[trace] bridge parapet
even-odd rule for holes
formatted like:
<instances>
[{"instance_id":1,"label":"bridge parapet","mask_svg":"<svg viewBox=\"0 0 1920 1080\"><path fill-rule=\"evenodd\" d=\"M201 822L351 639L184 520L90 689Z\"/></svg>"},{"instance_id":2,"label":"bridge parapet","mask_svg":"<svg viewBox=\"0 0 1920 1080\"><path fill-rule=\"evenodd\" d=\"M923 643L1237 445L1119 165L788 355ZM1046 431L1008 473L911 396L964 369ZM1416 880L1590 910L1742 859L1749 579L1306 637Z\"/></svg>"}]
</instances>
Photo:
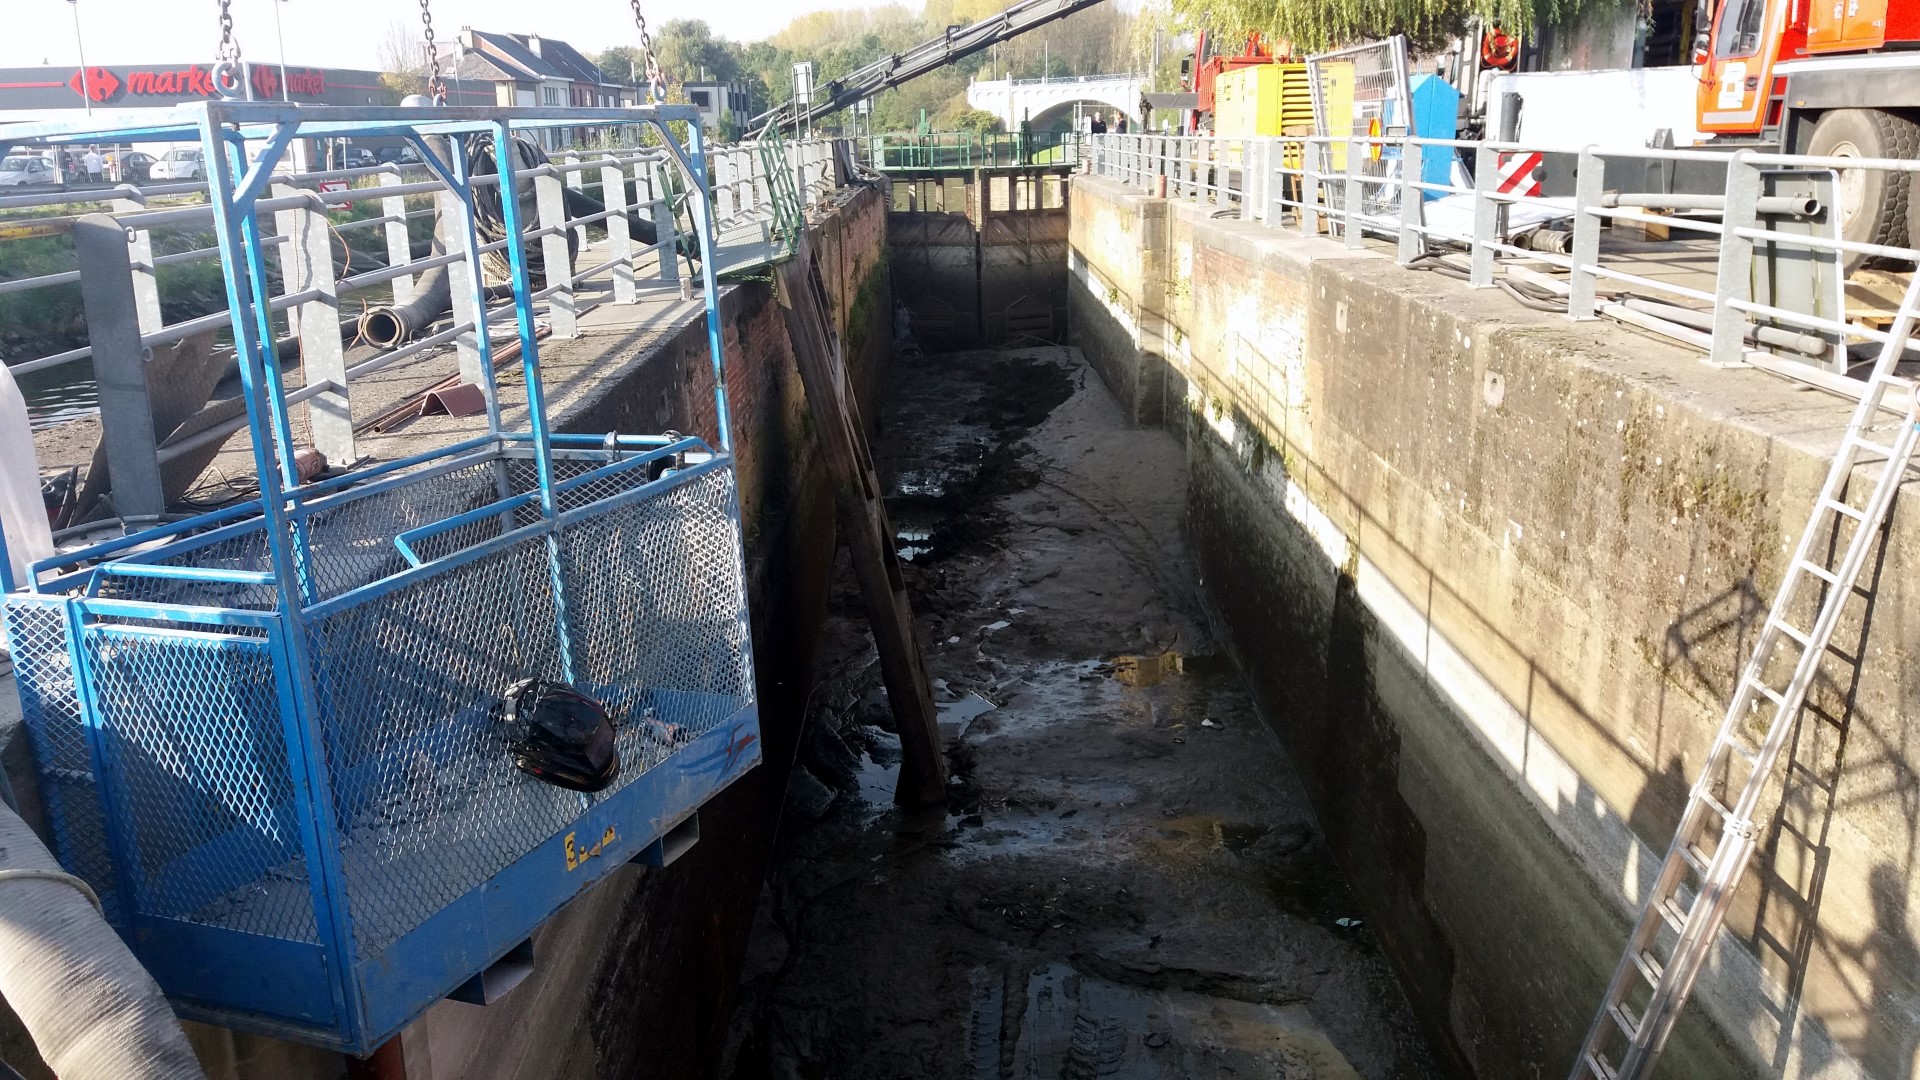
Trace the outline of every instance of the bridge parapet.
<instances>
[{"instance_id":1,"label":"bridge parapet","mask_svg":"<svg viewBox=\"0 0 1920 1080\"><path fill-rule=\"evenodd\" d=\"M1060 110L1078 102L1092 102L1123 113L1136 123L1140 120L1139 105L1147 83L1145 75L1121 73L1058 78L975 81L968 86L968 103L973 108L991 112L1000 117L1008 132L1018 130L1022 120L1037 120L1048 113Z\"/></svg>"}]
</instances>

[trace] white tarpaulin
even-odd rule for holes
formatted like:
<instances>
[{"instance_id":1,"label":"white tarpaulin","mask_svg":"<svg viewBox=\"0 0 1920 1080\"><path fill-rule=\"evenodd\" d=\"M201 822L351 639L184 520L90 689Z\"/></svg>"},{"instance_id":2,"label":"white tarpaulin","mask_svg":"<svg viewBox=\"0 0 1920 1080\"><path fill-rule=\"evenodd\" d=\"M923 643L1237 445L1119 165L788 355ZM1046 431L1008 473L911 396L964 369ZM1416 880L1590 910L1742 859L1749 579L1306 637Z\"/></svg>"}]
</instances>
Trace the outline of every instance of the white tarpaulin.
<instances>
[{"instance_id":1,"label":"white tarpaulin","mask_svg":"<svg viewBox=\"0 0 1920 1080\"><path fill-rule=\"evenodd\" d=\"M52 556L54 549L39 480L36 454L26 404L10 371L0 364L0 519L16 582L25 581L27 564Z\"/></svg>"}]
</instances>

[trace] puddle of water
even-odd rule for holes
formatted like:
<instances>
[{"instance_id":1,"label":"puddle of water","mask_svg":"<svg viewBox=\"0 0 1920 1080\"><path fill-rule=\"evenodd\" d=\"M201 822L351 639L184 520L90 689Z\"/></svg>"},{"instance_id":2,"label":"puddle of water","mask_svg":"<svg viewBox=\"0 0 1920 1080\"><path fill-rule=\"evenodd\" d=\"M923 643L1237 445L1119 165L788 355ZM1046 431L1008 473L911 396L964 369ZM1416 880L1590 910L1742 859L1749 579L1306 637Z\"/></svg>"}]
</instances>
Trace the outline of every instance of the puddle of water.
<instances>
[{"instance_id":1,"label":"puddle of water","mask_svg":"<svg viewBox=\"0 0 1920 1080\"><path fill-rule=\"evenodd\" d=\"M1124 685L1139 687L1155 686L1175 676L1188 675L1213 675L1225 672L1230 664L1223 656L1212 654L1189 655L1170 650L1156 655L1122 655L1095 666L1094 672L1107 674Z\"/></svg>"},{"instance_id":2,"label":"puddle of water","mask_svg":"<svg viewBox=\"0 0 1920 1080\"><path fill-rule=\"evenodd\" d=\"M871 808L883 809L892 805L897 787L898 763L884 764L870 756L863 755L856 776L858 797Z\"/></svg>"},{"instance_id":3,"label":"puddle of water","mask_svg":"<svg viewBox=\"0 0 1920 1080\"><path fill-rule=\"evenodd\" d=\"M1113 678L1126 685L1140 687L1148 687L1157 685L1169 678L1184 673L1183 656L1175 650L1156 655L1137 656L1127 655L1116 657L1111 661Z\"/></svg>"},{"instance_id":4,"label":"puddle of water","mask_svg":"<svg viewBox=\"0 0 1920 1080\"><path fill-rule=\"evenodd\" d=\"M899 559L910 562L918 558L933 554L935 550L933 539L939 520L938 516L909 508L904 510L889 506L889 514L895 533L896 553Z\"/></svg>"},{"instance_id":5,"label":"puddle of water","mask_svg":"<svg viewBox=\"0 0 1920 1080\"><path fill-rule=\"evenodd\" d=\"M937 703L938 724L943 738L954 739L962 737L975 719L984 714L996 710L998 706L976 692L970 692L958 701Z\"/></svg>"},{"instance_id":6,"label":"puddle of water","mask_svg":"<svg viewBox=\"0 0 1920 1080\"><path fill-rule=\"evenodd\" d=\"M900 528L896 530L896 555L903 561L912 561L918 556L932 553L931 533L923 529Z\"/></svg>"}]
</instances>

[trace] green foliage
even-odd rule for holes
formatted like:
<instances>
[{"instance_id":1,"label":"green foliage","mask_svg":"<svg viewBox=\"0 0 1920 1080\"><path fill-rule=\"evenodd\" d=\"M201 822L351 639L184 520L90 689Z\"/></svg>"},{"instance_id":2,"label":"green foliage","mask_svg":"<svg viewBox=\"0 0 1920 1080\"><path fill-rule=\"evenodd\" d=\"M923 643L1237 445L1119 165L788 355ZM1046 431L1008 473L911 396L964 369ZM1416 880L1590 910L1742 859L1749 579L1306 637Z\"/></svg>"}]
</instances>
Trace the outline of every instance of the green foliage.
<instances>
[{"instance_id":1,"label":"green foliage","mask_svg":"<svg viewBox=\"0 0 1920 1080\"><path fill-rule=\"evenodd\" d=\"M960 111L952 116L943 126L948 129L979 134L989 134L1001 131L1003 126L1000 117L988 111L968 108Z\"/></svg>"},{"instance_id":2,"label":"green foliage","mask_svg":"<svg viewBox=\"0 0 1920 1080\"><path fill-rule=\"evenodd\" d=\"M814 11L802 14L767 39L744 45L714 37L704 22L680 19L667 24L655 38L666 77L675 84L698 79L702 68L719 79L749 82L758 101L772 106L792 97L792 64L811 60L816 87L827 84L867 64L939 35L947 25L964 25L999 12L1006 0L927 0L918 12L896 2L864 9ZM1148 69L1152 39L1135 34L1135 17L1119 5L1100 5L876 96L871 123L875 131L915 131L921 124L948 129L959 124L981 125L981 118L966 119L965 89L970 79L1058 77ZM1178 54L1169 14L1160 58L1178 80ZM615 49L601 55L603 71L626 79L625 54L608 62ZM831 117L821 127L847 124L846 117Z\"/></svg>"},{"instance_id":3,"label":"green foliage","mask_svg":"<svg viewBox=\"0 0 1920 1080\"><path fill-rule=\"evenodd\" d=\"M639 49L635 46L617 45L603 51L593 58L595 64L605 78L611 81L623 83L642 83L645 78L645 66Z\"/></svg>"},{"instance_id":4,"label":"green foliage","mask_svg":"<svg viewBox=\"0 0 1920 1080\"><path fill-rule=\"evenodd\" d=\"M740 70L739 45L714 37L707 22L693 19L676 19L666 23L653 38L656 54L666 77L676 83L707 81L730 82L738 77Z\"/></svg>"},{"instance_id":5,"label":"green foliage","mask_svg":"<svg viewBox=\"0 0 1920 1080\"><path fill-rule=\"evenodd\" d=\"M1404 33L1416 44L1427 44L1463 30L1471 17L1502 21L1506 27L1526 32L1540 25L1563 24L1584 11L1621 5L1622 0L1171 0L1173 11L1182 27L1221 35L1230 41L1256 31L1272 40L1289 42L1299 51L1316 50Z\"/></svg>"}]
</instances>

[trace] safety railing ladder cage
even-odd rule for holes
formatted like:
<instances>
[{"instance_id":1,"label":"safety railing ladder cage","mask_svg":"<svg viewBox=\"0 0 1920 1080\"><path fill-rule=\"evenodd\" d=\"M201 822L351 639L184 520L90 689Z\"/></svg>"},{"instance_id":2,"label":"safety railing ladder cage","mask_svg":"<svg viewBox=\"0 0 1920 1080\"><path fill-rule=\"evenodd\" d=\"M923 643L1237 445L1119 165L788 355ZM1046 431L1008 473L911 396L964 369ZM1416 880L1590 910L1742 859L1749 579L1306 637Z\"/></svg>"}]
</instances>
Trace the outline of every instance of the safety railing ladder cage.
<instances>
[{"instance_id":1,"label":"safety railing ladder cage","mask_svg":"<svg viewBox=\"0 0 1920 1080\"><path fill-rule=\"evenodd\" d=\"M525 970L531 932L575 895L628 860L665 862L693 832L697 808L760 760L742 546L717 300L713 214L697 110L682 106L600 109L346 107L218 101L0 128L0 143L195 141L204 151L260 490L258 499L34 563L28 581L6 581L4 619L42 795L62 863L100 893L106 913L184 1015L356 1053L368 1052L445 995L487 1000L505 966ZM317 482L301 482L292 411L275 347L259 200L294 138L403 137L427 161L458 207L486 405L486 434ZM713 436L554 433L542 385L525 220L514 169L473 169L473 147L512 163L517 132L615 124L647 124L685 175L699 251L713 383ZM511 684L530 677L569 683L607 706L621 765L610 785L590 795L548 784L514 767L494 710ZM502 220L526 401L526 427L511 428L496 384L475 200L494 197Z\"/></svg>"},{"instance_id":2,"label":"safety railing ladder cage","mask_svg":"<svg viewBox=\"0 0 1920 1080\"><path fill-rule=\"evenodd\" d=\"M1914 327L1920 296L1920 277L1908 287L1833 461L1683 812L1678 828L1570 1074L1570 1080L1645 1080L1652 1075L1665 1043L1712 951L1734 895L1758 844L1762 800L1777 787L1780 758L1885 523L1920 439L1911 381L1895 375ZM1857 506L1849 492L1857 465L1880 467ZM1884 443L1868 436L1889 417L1896 418L1896 432Z\"/></svg>"}]
</instances>

